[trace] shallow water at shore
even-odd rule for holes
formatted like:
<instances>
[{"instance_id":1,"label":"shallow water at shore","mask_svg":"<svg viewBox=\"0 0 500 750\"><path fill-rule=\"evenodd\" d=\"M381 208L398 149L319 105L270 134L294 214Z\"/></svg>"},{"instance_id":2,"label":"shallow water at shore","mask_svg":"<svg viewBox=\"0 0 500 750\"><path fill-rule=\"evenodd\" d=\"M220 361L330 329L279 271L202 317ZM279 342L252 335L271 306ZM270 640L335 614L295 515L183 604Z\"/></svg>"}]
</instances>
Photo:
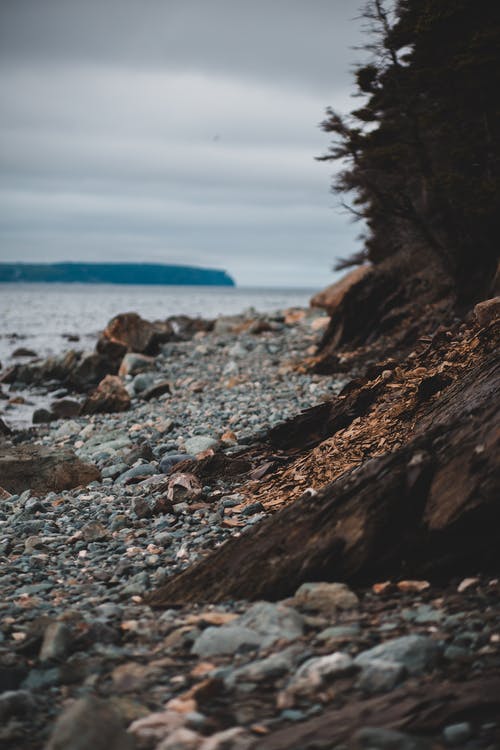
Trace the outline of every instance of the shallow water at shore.
<instances>
[{"instance_id":1,"label":"shallow water at shore","mask_svg":"<svg viewBox=\"0 0 500 750\"><path fill-rule=\"evenodd\" d=\"M93 349L97 335L115 314L134 310L147 319L163 319L171 315L183 314L208 318L237 313L254 306L258 311L267 311L295 306L306 306L315 290L307 289L237 288L225 287L193 287L85 284L0 284L0 363L10 362L12 352L20 346L34 350L41 356L57 353L69 348ZM68 343L67 335L80 337L80 341Z\"/></svg>"}]
</instances>

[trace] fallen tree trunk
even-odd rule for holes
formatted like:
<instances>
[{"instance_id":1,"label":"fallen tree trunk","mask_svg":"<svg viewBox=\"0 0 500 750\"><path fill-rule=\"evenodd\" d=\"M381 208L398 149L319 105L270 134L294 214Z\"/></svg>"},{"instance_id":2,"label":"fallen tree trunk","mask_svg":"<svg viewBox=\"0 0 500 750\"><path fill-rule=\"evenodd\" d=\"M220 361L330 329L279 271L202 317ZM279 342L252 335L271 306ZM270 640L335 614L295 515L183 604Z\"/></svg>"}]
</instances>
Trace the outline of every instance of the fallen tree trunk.
<instances>
[{"instance_id":1,"label":"fallen tree trunk","mask_svg":"<svg viewBox=\"0 0 500 750\"><path fill-rule=\"evenodd\" d=\"M485 675L464 683L450 682L430 684L426 681L410 690L405 686L386 695L365 700L350 701L341 708L328 710L319 717L280 730L266 737L260 737L254 748L260 750L328 750L338 744L349 742L358 727L381 727L420 737L440 735L443 726L465 721L475 721L495 720L500 710L500 673Z\"/></svg>"},{"instance_id":2,"label":"fallen tree trunk","mask_svg":"<svg viewBox=\"0 0 500 750\"><path fill-rule=\"evenodd\" d=\"M446 389L441 397L430 401L427 410L421 411L416 436L396 451L371 459L326 487L315 497L306 496L281 510L242 538L234 539L190 568L173 578L148 598L153 606L171 606L193 601L216 601L228 598L255 599L279 599L290 595L302 582L317 580L367 582L388 576L426 576L498 566L500 554L500 478L497 465L500 438L497 395L500 391L500 368L497 355L493 352Z\"/></svg>"}]
</instances>

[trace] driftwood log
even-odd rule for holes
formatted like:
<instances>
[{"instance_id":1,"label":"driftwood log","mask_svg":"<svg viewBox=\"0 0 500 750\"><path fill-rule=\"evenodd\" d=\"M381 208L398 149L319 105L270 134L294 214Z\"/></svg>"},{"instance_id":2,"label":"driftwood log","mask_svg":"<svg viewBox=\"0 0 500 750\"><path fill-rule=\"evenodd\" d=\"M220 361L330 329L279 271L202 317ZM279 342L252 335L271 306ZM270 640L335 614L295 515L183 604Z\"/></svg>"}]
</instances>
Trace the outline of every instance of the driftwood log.
<instances>
[{"instance_id":1,"label":"driftwood log","mask_svg":"<svg viewBox=\"0 0 500 750\"><path fill-rule=\"evenodd\" d=\"M494 351L470 368L466 368L462 377L446 387L438 399L430 399L427 409L421 410L415 434L403 447L380 457L370 459L324 488L314 497L306 496L279 511L243 537L231 540L221 548L173 578L149 596L149 602L155 607L173 606L196 601L218 601L228 598L255 599L279 599L289 596L302 582L320 580L367 582L400 575L432 577L480 568L498 567L500 552L500 478L498 467L500 432L498 397L500 390L500 366L498 354ZM317 438L317 419L312 419L309 435L313 444ZM303 414L300 426L305 427L307 420Z\"/></svg>"},{"instance_id":2,"label":"driftwood log","mask_svg":"<svg viewBox=\"0 0 500 750\"><path fill-rule=\"evenodd\" d=\"M352 738L353 728L380 727L409 734L414 738L425 738L440 732L443 726L467 720L482 720L485 716L496 717L500 712L500 672L461 682L447 681L440 683L425 681L410 688L406 685L385 695L364 700L350 700L341 708L330 708L317 718L282 729L266 737L261 737L253 747L257 750L329 750L338 744L347 742Z\"/></svg>"}]
</instances>

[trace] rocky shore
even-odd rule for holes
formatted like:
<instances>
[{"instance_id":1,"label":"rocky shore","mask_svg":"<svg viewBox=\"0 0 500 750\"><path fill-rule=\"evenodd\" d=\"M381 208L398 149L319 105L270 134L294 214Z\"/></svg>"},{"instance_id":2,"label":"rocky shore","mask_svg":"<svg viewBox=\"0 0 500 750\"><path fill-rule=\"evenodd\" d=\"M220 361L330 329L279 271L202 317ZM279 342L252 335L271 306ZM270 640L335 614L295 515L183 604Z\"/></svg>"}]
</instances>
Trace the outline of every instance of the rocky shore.
<instances>
[{"instance_id":1,"label":"rocky shore","mask_svg":"<svg viewBox=\"0 0 500 750\"><path fill-rule=\"evenodd\" d=\"M2 375L2 392L12 399L17 389L36 388L45 401L30 430L11 430L6 418L0 439L0 745L13 750L123 750L320 750L348 748L500 748L500 587L498 557L498 475L494 473L498 436L494 431L494 384L498 382L498 316L490 310L420 335L403 357L383 357L368 345L347 349L333 374L321 357L328 317L320 310L291 310L265 315L250 314L204 322L182 318L152 324L128 313L112 320L91 355L72 352L53 360L19 365Z\"/></svg>"}]
</instances>

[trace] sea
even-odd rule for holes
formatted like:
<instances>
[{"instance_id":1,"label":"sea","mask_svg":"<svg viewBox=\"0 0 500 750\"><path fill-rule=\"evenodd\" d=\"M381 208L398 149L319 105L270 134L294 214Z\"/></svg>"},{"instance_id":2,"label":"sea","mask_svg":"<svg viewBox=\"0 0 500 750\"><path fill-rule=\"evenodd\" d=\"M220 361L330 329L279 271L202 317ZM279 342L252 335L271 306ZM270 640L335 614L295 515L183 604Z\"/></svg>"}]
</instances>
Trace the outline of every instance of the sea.
<instances>
[{"instance_id":1,"label":"sea","mask_svg":"<svg viewBox=\"0 0 500 750\"><path fill-rule=\"evenodd\" d=\"M35 283L2 283L0 287L0 362L4 368L21 359L12 359L13 352L20 347L33 350L41 358L69 349L92 350L100 333L112 317L119 313L135 311L147 320L164 319L172 315L185 314L193 317L214 318L221 315L237 314L252 308L260 312L307 306L316 289L173 286ZM68 337L79 337L78 341L69 342Z\"/></svg>"}]
</instances>

